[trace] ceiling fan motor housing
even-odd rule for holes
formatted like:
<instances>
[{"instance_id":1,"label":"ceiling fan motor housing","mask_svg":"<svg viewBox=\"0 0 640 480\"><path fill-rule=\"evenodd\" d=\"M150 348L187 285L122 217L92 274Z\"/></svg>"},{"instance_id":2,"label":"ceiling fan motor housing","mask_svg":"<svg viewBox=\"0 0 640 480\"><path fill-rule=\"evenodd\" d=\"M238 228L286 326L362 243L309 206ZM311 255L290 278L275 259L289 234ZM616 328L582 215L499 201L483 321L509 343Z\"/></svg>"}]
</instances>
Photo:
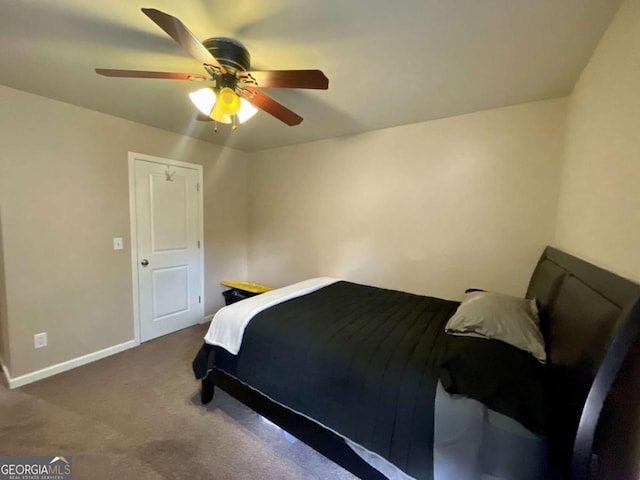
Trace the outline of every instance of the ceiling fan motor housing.
<instances>
[{"instance_id":1,"label":"ceiling fan motor housing","mask_svg":"<svg viewBox=\"0 0 640 480\"><path fill-rule=\"evenodd\" d=\"M227 79L223 79L223 85L219 86L229 86L236 82L235 72L249 70L250 66L250 55L247 49L238 41L227 37L213 37L202 42L205 47L219 62L227 70L228 74L222 77L230 77ZM224 85L227 83L224 80L228 80L229 85Z\"/></svg>"}]
</instances>

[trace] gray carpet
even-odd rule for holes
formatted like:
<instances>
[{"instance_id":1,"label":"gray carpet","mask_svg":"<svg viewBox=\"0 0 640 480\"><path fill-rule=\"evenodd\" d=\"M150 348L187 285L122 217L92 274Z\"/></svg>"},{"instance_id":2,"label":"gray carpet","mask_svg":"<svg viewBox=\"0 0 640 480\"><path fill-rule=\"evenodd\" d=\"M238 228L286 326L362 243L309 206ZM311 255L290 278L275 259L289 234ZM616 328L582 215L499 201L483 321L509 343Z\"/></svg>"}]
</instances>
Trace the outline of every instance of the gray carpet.
<instances>
[{"instance_id":1,"label":"gray carpet","mask_svg":"<svg viewBox=\"0 0 640 480\"><path fill-rule=\"evenodd\" d=\"M278 431L259 421L255 413L217 388L213 403L205 407L199 403L199 383L193 379L190 365L208 325L199 325L152 341L122 353L15 390L8 390L4 381L0 383L0 455L70 455L73 459L73 479L355 479L351 474L300 442L291 443Z\"/></svg>"}]
</instances>

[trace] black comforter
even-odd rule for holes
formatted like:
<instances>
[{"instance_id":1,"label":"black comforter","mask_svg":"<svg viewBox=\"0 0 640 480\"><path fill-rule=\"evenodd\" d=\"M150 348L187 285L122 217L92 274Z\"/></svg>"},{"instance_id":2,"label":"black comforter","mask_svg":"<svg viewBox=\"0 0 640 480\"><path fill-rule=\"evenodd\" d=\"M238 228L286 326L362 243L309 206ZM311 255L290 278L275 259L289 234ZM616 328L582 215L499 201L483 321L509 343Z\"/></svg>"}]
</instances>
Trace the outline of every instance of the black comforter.
<instances>
[{"instance_id":1,"label":"black comforter","mask_svg":"<svg viewBox=\"0 0 640 480\"><path fill-rule=\"evenodd\" d=\"M433 452L433 414L436 385L439 378L448 391L463 394L481 401L491 408L514 418L533 431L544 433L546 414L542 366L530 355L503 343L475 338L450 336L444 332L444 325L458 306L457 302L339 281L308 295L287 301L259 313L247 326L239 355L214 356L214 347L205 344L194 360L196 378L203 378L214 366L222 369L276 401L306 415L385 458L415 478L432 478Z\"/></svg>"}]
</instances>

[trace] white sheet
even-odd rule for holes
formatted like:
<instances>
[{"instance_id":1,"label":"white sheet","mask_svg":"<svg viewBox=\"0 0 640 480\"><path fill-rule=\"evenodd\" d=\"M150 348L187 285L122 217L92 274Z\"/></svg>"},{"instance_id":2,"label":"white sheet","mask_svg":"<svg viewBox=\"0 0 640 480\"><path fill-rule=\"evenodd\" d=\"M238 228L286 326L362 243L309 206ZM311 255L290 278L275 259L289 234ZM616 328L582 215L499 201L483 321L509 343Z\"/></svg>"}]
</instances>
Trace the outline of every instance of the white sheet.
<instances>
[{"instance_id":1,"label":"white sheet","mask_svg":"<svg viewBox=\"0 0 640 480\"><path fill-rule=\"evenodd\" d=\"M204 338L205 343L222 347L234 355L239 353L245 328L256 314L272 306L290 299L302 296L339 281L339 279L328 277L318 277L266 292L235 303L222 308L216 313Z\"/></svg>"}]
</instances>

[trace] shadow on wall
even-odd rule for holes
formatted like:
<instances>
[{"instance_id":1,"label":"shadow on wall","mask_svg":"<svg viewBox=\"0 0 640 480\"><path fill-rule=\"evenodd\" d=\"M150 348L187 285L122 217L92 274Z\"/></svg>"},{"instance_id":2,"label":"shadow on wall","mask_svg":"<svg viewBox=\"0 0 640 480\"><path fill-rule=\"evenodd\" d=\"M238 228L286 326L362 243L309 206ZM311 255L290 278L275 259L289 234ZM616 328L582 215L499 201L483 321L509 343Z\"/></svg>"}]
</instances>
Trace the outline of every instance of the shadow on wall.
<instances>
[{"instance_id":1,"label":"shadow on wall","mask_svg":"<svg viewBox=\"0 0 640 480\"><path fill-rule=\"evenodd\" d=\"M640 478L640 341L636 341L604 405L602 416L596 432L594 450L600 458L596 476L591 477L597 480L635 480Z\"/></svg>"}]
</instances>

